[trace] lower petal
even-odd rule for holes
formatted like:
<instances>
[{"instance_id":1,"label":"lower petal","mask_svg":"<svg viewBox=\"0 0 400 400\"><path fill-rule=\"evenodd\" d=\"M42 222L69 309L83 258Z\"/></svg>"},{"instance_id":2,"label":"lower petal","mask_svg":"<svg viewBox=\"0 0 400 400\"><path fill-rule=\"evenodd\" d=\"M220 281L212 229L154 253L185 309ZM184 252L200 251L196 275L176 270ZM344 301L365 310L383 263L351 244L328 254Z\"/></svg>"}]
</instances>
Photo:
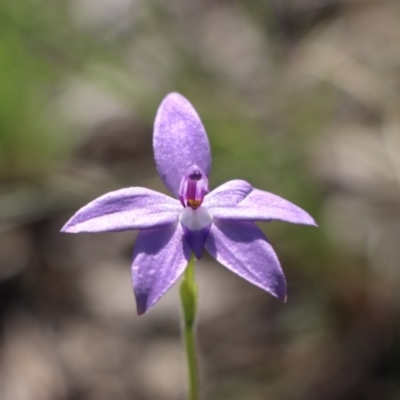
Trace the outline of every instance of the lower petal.
<instances>
[{"instance_id":1,"label":"lower petal","mask_svg":"<svg viewBox=\"0 0 400 400\"><path fill-rule=\"evenodd\" d=\"M272 247L260 229L253 222L239 221L230 221L215 219L214 220L211 230L205 243L205 247L212 256L223 265L230 270L251 283L265 290L282 301L286 301L286 281L278 259Z\"/></svg>"},{"instance_id":2,"label":"lower petal","mask_svg":"<svg viewBox=\"0 0 400 400\"><path fill-rule=\"evenodd\" d=\"M190 256L190 249L183 237L183 230L179 223L175 223L169 225L153 229L140 231L137 238L133 254L132 273L133 286L137 304L137 311L139 315L143 314L151 309L154 305L179 278L184 271L188 263Z\"/></svg>"}]
</instances>

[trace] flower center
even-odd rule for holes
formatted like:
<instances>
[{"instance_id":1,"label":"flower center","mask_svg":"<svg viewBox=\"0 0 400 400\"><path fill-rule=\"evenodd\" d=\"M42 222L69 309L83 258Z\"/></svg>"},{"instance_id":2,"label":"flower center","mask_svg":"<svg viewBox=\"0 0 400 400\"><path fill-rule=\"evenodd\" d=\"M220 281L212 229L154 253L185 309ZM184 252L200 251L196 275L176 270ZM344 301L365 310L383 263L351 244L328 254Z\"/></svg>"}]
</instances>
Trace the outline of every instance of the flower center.
<instances>
[{"instance_id":1,"label":"flower center","mask_svg":"<svg viewBox=\"0 0 400 400\"><path fill-rule=\"evenodd\" d=\"M206 176L203 172L197 165L193 165L185 174L181 181L179 192L179 198L181 202L184 207L189 207L193 209L196 209L200 207L204 199L204 195L208 193L208 180Z\"/></svg>"},{"instance_id":2,"label":"flower center","mask_svg":"<svg viewBox=\"0 0 400 400\"><path fill-rule=\"evenodd\" d=\"M179 218L187 242L192 249L197 258L201 257L205 242L211 229L212 221L212 216L208 210L201 206L205 196L208 192L208 181L207 177L197 165L193 165L187 171L181 181L179 192L179 198L184 208L181 212Z\"/></svg>"},{"instance_id":3,"label":"flower center","mask_svg":"<svg viewBox=\"0 0 400 400\"><path fill-rule=\"evenodd\" d=\"M200 207L196 209L190 207L186 207L180 212L179 220L182 226L185 238L198 259L201 257L203 251L204 245L210 231L213 219L211 213L204 207Z\"/></svg>"}]
</instances>

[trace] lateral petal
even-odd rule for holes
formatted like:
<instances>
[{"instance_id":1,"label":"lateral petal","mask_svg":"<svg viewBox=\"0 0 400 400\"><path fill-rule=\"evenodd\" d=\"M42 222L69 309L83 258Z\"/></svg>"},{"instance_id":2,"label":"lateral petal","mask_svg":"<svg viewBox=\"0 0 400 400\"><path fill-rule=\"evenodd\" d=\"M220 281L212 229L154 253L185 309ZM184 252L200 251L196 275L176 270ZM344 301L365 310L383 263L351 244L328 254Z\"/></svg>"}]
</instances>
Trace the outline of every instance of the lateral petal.
<instances>
[{"instance_id":1,"label":"lateral petal","mask_svg":"<svg viewBox=\"0 0 400 400\"><path fill-rule=\"evenodd\" d=\"M179 222L162 227L141 231L139 233L134 247L132 269L131 267L133 285L137 306L137 311L139 315L143 314L151 309L154 305L171 286L177 281L184 271L189 261L191 252L189 246L183 236L183 231Z\"/></svg>"},{"instance_id":2,"label":"lateral petal","mask_svg":"<svg viewBox=\"0 0 400 400\"><path fill-rule=\"evenodd\" d=\"M233 207L237 205L242 201L254 190L252 186L247 182L243 180L231 180L221 185L206 195L204 200L203 205L209 209L227 207Z\"/></svg>"},{"instance_id":3,"label":"lateral petal","mask_svg":"<svg viewBox=\"0 0 400 400\"><path fill-rule=\"evenodd\" d=\"M110 192L94 200L76 212L72 218L65 224L61 231L70 233L87 232L121 231L139 229L147 229L172 223L178 219L179 213L182 208L178 201L158 192L149 189L138 187L132 187Z\"/></svg>"},{"instance_id":4,"label":"lateral petal","mask_svg":"<svg viewBox=\"0 0 400 400\"><path fill-rule=\"evenodd\" d=\"M268 292L283 301L286 301L286 281L278 259L272 247L262 232L254 223L245 221L235 221L217 220L215 219L205 244L207 251L219 262L227 268L244 279Z\"/></svg>"},{"instance_id":5,"label":"lateral petal","mask_svg":"<svg viewBox=\"0 0 400 400\"><path fill-rule=\"evenodd\" d=\"M252 188L250 184L244 181L230 181L211 192L208 196L205 197L204 206L208 208L214 217L222 219L236 220L263 221L279 220L291 223L317 226L316 222L307 212L284 198L268 192Z\"/></svg>"},{"instance_id":6,"label":"lateral petal","mask_svg":"<svg viewBox=\"0 0 400 400\"><path fill-rule=\"evenodd\" d=\"M171 93L164 98L158 109L156 116L154 125L153 142L154 154L158 172L162 180L168 189L178 198L180 184L181 180L188 169L195 164L208 176L211 168L211 154L208 138L200 118L191 103L184 97L177 93Z\"/></svg>"}]
</instances>

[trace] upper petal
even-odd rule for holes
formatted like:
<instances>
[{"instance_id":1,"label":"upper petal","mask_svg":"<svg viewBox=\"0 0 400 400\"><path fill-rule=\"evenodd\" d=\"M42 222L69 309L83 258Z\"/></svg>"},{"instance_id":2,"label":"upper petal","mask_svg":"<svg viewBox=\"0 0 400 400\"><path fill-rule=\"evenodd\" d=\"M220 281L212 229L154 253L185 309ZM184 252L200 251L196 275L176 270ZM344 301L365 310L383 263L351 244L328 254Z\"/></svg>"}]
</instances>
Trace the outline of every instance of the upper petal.
<instances>
[{"instance_id":1,"label":"upper petal","mask_svg":"<svg viewBox=\"0 0 400 400\"><path fill-rule=\"evenodd\" d=\"M154 154L158 172L164 183L173 194L178 195L181 179L189 168L195 164L208 176L210 172L211 164L211 155L209 142L204 128L199 116L189 101L181 95L177 93L171 93L165 97L158 109L154 126L153 142Z\"/></svg>"},{"instance_id":2,"label":"upper petal","mask_svg":"<svg viewBox=\"0 0 400 400\"><path fill-rule=\"evenodd\" d=\"M278 259L273 249L259 228L253 222L239 221L230 221L214 220L211 230L204 246L212 256L223 265L230 270L251 283L265 290L276 297L284 301L286 300L286 281Z\"/></svg>"},{"instance_id":3,"label":"upper petal","mask_svg":"<svg viewBox=\"0 0 400 400\"><path fill-rule=\"evenodd\" d=\"M85 232L120 231L135 229L145 229L168 224L177 221L181 207L178 201L167 196L149 189L138 187L131 187L107 193L91 202L79 210L75 214L63 227L61 232L68 232L72 233Z\"/></svg>"},{"instance_id":4,"label":"upper petal","mask_svg":"<svg viewBox=\"0 0 400 400\"><path fill-rule=\"evenodd\" d=\"M134 248L132 268L132 278L138 313L140 315L148 311L177 280L181 276L187 265L190 257L190 250L189 246L183 238L183 232L180 223L175 223L166 226L139 232Z\"/></svg>"},{"instance_id":5,"label":"upper petal","mask_svg":"<svg viewBox=\"0 0 400 400\"><path fill-rule=\"evenodd\" d=\"M291 202L271 193L253 188L250 184L244 181L230 181L211 192L205 199L204 206L208 208L213 216L217 218L226 219L260 221L280 220L291 223L310 225L317 225L313 218L305 211Z\"/></svg>"}]
</instances>

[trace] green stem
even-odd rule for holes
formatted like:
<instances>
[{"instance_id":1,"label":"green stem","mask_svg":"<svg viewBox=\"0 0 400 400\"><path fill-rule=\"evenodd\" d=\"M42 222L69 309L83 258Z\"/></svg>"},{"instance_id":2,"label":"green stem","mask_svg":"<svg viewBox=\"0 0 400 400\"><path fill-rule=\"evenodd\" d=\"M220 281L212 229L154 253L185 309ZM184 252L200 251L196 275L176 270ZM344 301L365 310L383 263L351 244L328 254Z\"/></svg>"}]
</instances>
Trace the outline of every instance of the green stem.
<instances>
[{"instance_id":1,"label":"green stem","mask_svg":"<svg viewBox=\"0 0 400 400\"><path fill-rule=\"evenodd\" d=\"M180 288L180 292L183 310L184 324L184 337L187 356L189 379L189 400L199 400L198 374L196 350L195 341L194 326L197 308L197 286L195 282L194 261L194 256L192 255L184 274L184 276Z\"/></svg>"}]
</instances>

